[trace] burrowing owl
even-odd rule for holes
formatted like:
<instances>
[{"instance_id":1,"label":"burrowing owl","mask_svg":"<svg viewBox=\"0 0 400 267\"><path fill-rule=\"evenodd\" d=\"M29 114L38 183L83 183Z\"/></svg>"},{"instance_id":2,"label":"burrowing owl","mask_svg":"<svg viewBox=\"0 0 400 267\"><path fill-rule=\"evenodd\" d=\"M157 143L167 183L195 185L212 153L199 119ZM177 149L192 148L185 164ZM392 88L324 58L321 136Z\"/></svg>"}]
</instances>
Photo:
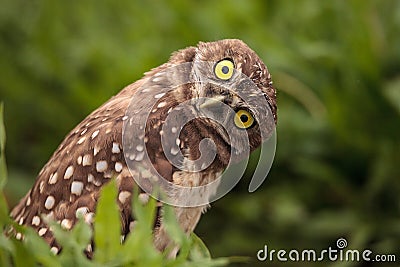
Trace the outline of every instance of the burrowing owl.
<instances>
[{"instance_id":1,"label":"burrowing owl","mask_svg":"<svg viewBox=\"0 0 400 267\"><path fill-rule=\"evenodd\" d=\"M183 186L190 189L208 184L217 179L231 160L236 161L242 159L244 150L253 151L263 142L262 132L269 131L276 123L276 93L266 66L246 44L239 40L230 39L206 43L201 42L195 47L189 47L174 53L168 62L150 71L141 79L129 85L87 117L69 133L39 174L33 187L13 210L11 215L19 224L33 227L49 244L53 252L57 253L60 248L42 216L58 221L64 229L72 229L79 213L91 225L95 217L96 205L102 185L115 178L119 189L118 201L122 220L122 236L134 231L134 218L131 212L131 194L134 186L143 181L137 201L147 202L149 195L145 181L152 181L150 189L162 179L171 185ZM190 190L170 194L177 218L184 231L189 232L193 231L207 205L203 202L191 205L192 196L187 195ZM154 244L160 250L165 249L169 242L160 219L163 204L160 200L157 220L154 230ZM209 149L201 143L204 138L213 144ZM247 143L235 135L246 134ZM198 163L202 154L211 156ZM207 195L206 188L200 193ZM186 108L180 104L187 103Z\"/></svg>"}]
</instances>

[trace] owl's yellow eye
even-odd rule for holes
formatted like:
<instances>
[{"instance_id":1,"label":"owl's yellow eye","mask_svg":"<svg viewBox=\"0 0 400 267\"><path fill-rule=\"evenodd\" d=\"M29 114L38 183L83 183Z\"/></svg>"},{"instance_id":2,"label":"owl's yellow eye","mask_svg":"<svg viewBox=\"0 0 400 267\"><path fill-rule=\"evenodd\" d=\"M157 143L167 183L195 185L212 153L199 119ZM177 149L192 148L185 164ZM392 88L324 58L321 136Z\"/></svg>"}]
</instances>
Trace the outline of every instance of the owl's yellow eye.
<instances>
[{"instance_id":1,"label":"owl's yellow eye","mask_svg":"<svg viewBox=\"0 0 400 267\"><path fill-rule=\"evenodd\" d=\"M234 117L234 122L237 127L242 129L246 129L250 127L254 124L254 118L251 113L246 110L242 110L244 109L237 111Z\"/></svg>"},{"instance_id":2,"label":"owl's yellow eye","mask_svg":"<svg viewBox=\"0 0 400 267\"><path fill-rule=\"evenodd\" d=\"M227 80L231 78L233 74L234 66L233 62L231 60L225 59L220 61L215 65L214 70L216 77L222 80Z\"/></svg>"}]
</instances>

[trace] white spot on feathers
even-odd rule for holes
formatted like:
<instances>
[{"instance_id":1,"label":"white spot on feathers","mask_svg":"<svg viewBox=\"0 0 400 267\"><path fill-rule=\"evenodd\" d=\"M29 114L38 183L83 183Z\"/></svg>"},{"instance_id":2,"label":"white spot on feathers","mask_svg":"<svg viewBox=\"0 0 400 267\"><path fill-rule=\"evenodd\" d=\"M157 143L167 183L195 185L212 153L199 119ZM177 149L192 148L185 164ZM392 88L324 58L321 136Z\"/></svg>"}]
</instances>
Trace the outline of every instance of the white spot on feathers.
<instances>
[{"instance_id":1,"label":"white spot on feathers","mask_svg":"<svg viewBox=\"0 0 400 267\"><path fill-rule=\"evenodd\" d=\"M74 171L74 167L73 166L69 166L66 170L64 175L64 179L70 179L72 176Z\"/></svg>"},{"instance_id":2,"label":"white spot on feathers","mask_svg":"<svg viewBox=\"0 0 400 267\"><path fill-rule=\"evenodd\" d=\"M40 228L38 232L39 236L41 236L45 235L48 229L46 228L41 228L41 230Z\"/></svg>"},{"instance_id":3,"label":"white spot on feathers","mask_svg":"<svg viewBox=\"0 0 400 267\"><path fill-rule=\"evenodd\" d=\"M130 197L131 193L128 191L121 191L119 194L118 199L121 203L125 203L126 200Z\"/></svg>"},{"instance_id":4,"label":"white spot on feathers","mask_svg":"<svg viewBox=\"0 0 400 267\"><path fill-rule=\"evenodd\" d=\"M98 161L96 164L96 168L97 172L103 172L107 170L108 165L106 161Z\"/></svg>"},{"instance_id":5,"label":"white spot on feathers","mask_svg":"<svg viewBox=\"0 0 400 267\"><path fill-rule=\"evenodd\" d=\"M149 200L149 195L145 193L142 193L138 195L138 197L139 201L143 204L147 204L147 203Z\"/></svg>"},{"instance_id":6,"label":"white spot on feathers","mask_svg":"<svg viewBox=\"0 0 400 267\"><path fill-rule=\"evenodd\" d=\"M82 156L79 156L77 159L77 163L79 166L82 162Z\"/></svg>"},{"instance_id":7,"label":"white spot on feathers","mask_svg":"<svg viewBox=\"0 0 400 267\"><path fill-rule=\"evenodd\" d=\"M115 165L115 171L117 172L121 172L123 167L123 166L120 162L116 162Z\"/></svg>"},{"instance_id":8,"label":"white spot on feathers","mask_svg":"<svg viewBox=\"0 0 400 267\"><path fill-rule=\"evenodd\" d=\"M112 153L116 154L119 153L120 153L120 147L118 143L114 142L113 141L112 149Z\"/></svg>"},{"instance_id":9,"label":"white spot on feathers","mask_svg":"<svg viewBox=\"0 0 400 267\"><path fill-rule=\"evenodd\" d=\"M99 134L99 130L97 130L93 132L91 136L91 139L93 139Z\"/></svg>"},{"instance_id":10,"label":"white spot on feathers","mask_svg":"<svg viewBox=\"0 0 400 267\"><path fill-rule=\"evenodd\" d=\"M89 173L87 179L89 183L93 182L94 180L94 176L93 175Z\"/></svg>"},{"instance_id":11,"label":"white spot on feathers","mask_svg":"<svg viewBox=\"0 0 400 267\"><path fill-rule=\"evenodd\" d=\"M135 158L136 161L140 161L143 160L144 156L144 152L141 152L137 154Z\"/></svg>"},{"instance_id":12,"label":"white spot on feathers","mask_svg":"<svg viewBox=\"0 0 400 267\"><path fill-rule=\"evenodd\" d=\"M58 248L54 246L55 247L53 247L49 250L55 255L57 255L59 250Z\"/></svg>"},{"instance_id":13,"label":"white spot on feathers","mask_svg":"<svg viewBox=\"0 0 400 267\"><path fill-rule=\"evenodd\" d=\"M39 191L42 195L44 188L44 182L42 182L44 181L40 182L39 187Z\"/></svg>"},{"instance_id":14,"label":"white spot on feathers","mask_svg":"<svg viewBox=\"0 0 400 267\"><path fill-rule=\"evenodd\" d=\"M98 146L96 146L93 148L93 152L94 156L95 156L99 153L100 149Z\"/></svg>"},{"instance_id":15,"label":"white spot on feathers","mask_svg":"<svg viewBox=\"0 0 400 267\"><path fill-rule=\"evenodd\" d=\"M172 147L170 151L171 154L173 155L177 155L179 152L179 148L173 147Z\"/></svg>"},{"instance_id":16,"label":"white spot on feathers","mask_svg":"<svg viewBox=\"0 0 400 267\"><path fill-rule=\"evenodd\" d=\"M72 228L72 221L68 219L63 219L61 222L61 227L68 230Z\"/></svg>"},{"instance_id":17,"label":"white spot on feathers","mask_svg":"<svg viewBox=\"0 0 400 267\"><path fill-rule=\"evenodd\" d=\"M83 183L80 181L74 181L73 183L72 181L71 188L71 193L79 196L80 195L81 195L83 188Z\"/></svg>"},{"instance_id":18,"label":"white spot on feathers","mask_svg":"<svg viewBox=\"0 0 400 267\"><path fill-rule=\"evenodd\" d=\"M90 166L92 163L92 156L89 154L85 154L87 155L84 155L82 163L83 166Z\"/></svg>"},{"instance_id":19,"label":"white spot on feathers","mask_svg":"<svg viewBox=\"0 0 400 267\"><path fill-rule=\"evenodd\" d=\"M153 97L156 99L158 99L164 96L166 94L164 93L161 93L157 94Z\"/></svg>"},{"instance_id":20,"label":"white spot on feathers","mask_svg":"<svg viewBox=\"0 0 400 267\"><path fill-rule=\"evenodd\" d=\"M81 207L77 209L75 214L76 218L80 218L81 217L83 218L89 211L88 207Z\"/></svg>"},{"instance_id":21,"label":"white spot on feathers","mask_svg":"<svg viewBox=\"0 0 400 267\"><path fill-rule=\"evenodd\" d=\"M162 102L158 104L157 107L157 108L161 108L166 106L168 104L166 102Z\"/></svg>"},{"instance_id":22,"label":"white spot on feathers","mask_svg":"<svg viewBox=\"0 0 400 267\"><path fill-rule=\"evenodd\" d=\"M85 135L84 137L82 137L78 140L77 144L82 144L86 139Z\"/></svg>"},{"instance_id":23,"label":"white spot on feathers","mask_svg":"<svg viewBox=\"0 0 400 267\"><path fill-rule=\"evenodd\" d=\"M53 208L55 203L55 198L51 195L47 197L44 206L45 204L45 208L49 210Z\"/></svg>"},{"instance_id":24,"label":"white spot on feathers","mask_svg":"<svg viewBox=\"0 0 400 267\"><path fill-rule=\"evenodd\" d=\"M94 214L95 213L91 212L89 213L85 215L84 214L84 219L86 223L90 224L93 223L94 218Z\"/></svg>"},{"instance_id":25,"label":"white spot on feathers","mask_svg":"<svg viewBox=\"0 0 400 267\"><path fill-rule=\"evenodd\" d=\"M34 226L39 226L40 222L41 221L39 216L34 216L32 219L31 225L32 224Z\"/></svg>"},{"instance_id":26,"label":"white spot on feathers","mask_svg":"<svg viewBox=\"0 0 400 267\"><path fill-rule=\"evenodd\" d=\"M49 179L48 182L50 184L55 184L57 182L58 178L58 173L56 172L51 174Z\"/></svg>"}]
</instances>

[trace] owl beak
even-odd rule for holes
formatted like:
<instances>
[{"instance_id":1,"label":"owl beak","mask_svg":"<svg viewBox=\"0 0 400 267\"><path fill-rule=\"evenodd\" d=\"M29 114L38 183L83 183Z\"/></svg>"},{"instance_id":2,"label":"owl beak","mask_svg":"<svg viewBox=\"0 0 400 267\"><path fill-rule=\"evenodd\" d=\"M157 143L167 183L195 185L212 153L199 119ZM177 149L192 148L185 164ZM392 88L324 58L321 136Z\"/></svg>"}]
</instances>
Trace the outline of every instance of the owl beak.
<instances>
[{"instance_id":1,"label":"owl beak","mask_svg":"<svg viewBox=\"0 0 400 267\"><path fill-rule=\"evenodd\" d=\"M209 108L219 104L225 99L225 96L221 95L218 95L211 98L206 98L206 100L198 107L201 109Z\"/></svg>"}]
</instances>

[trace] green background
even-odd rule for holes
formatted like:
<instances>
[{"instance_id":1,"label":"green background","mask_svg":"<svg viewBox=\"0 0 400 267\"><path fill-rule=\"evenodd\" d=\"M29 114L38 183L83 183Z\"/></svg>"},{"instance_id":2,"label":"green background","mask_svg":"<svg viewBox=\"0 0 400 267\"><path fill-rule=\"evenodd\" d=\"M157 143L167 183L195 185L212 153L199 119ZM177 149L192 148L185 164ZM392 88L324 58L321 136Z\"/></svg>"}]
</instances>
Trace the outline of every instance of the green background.
<instances>
[{"instance_id":1,"label":"green background","mask_svg":"<svg viewBox=\"0 0 400 267\"><path fill-rule=\"evenodd\" d=\"M12 207L33 183L37 174L67 133L88 114L125 86L140 78L142 73L167 61L171 52L199 42L230 38L241 38L263 59L269 69L278 92L278 140L275 160L269 176L260 189L250 195L247 191L249 177L245 177L233 191L213 204L212 209L202 218L195 232L206 242L213 256L251 256L251 265L257 264L256 253L266 245L271 249L324 249L335 244L339 237L347 238L349 249L371 249L374 253L393 254L400 260L400 1L260 1L54 1L50 0L14 1L2 0L0 11L0 100L4 102L7 137L6 152L9 170L9 181L5 192ZM310 262L290 263L275 262L273 266L313 266ZM366 266L365 263L337 263L333 266Z\"/></svg>"}]
</instances>

